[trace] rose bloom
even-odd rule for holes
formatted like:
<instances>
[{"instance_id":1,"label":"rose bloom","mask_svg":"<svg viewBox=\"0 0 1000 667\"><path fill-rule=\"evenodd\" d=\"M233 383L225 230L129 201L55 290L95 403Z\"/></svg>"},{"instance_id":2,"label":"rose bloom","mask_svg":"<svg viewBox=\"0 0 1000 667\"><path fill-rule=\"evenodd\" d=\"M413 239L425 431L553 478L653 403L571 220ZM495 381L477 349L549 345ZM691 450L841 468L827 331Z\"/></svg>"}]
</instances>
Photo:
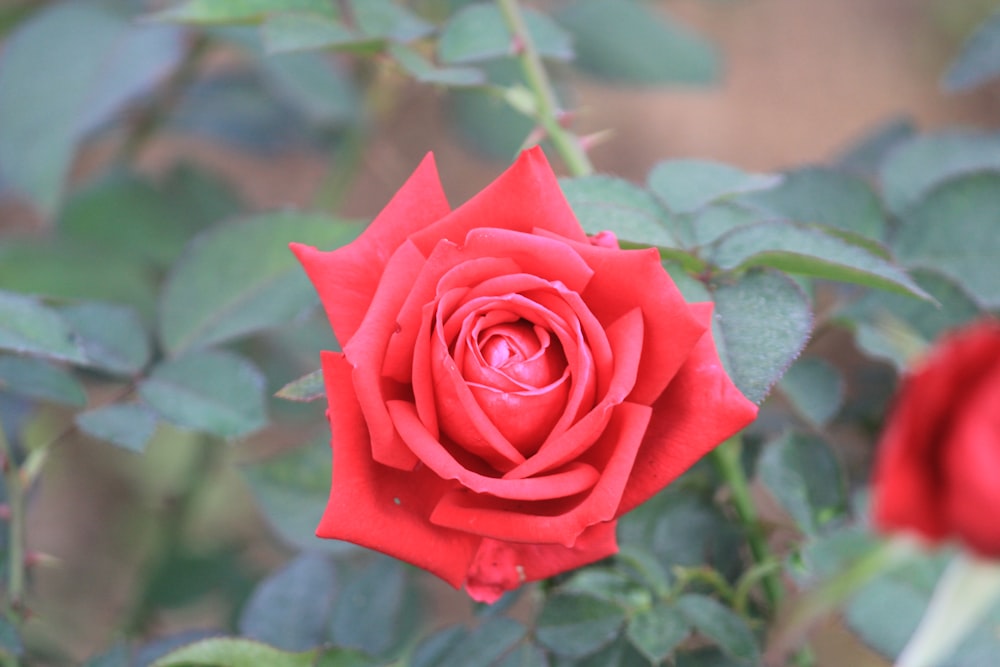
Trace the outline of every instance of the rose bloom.
<instances>
[{"instance_id":1,"label":"rose bloom","mask_svg":"<svg viewBox=\"0 0 1000 667\"><path fill-rule=\"evenodd\" d=\"M621 250L611 233L588 238L573 215L540 148L524 152L510 169L464 205L452 212L442 191L432 156L428 156L365 232L352 244L328 253L293 243L293 249L317 290L344 353L322 353L333 453L332 491L316 534L368 546L426 569L480 601L493 602L506 591L616 553L615 519L654 495L717 444L754 420L757 408L736 389L721 366L710 332L711 303L687 304L660 263L657 249Z\"/></svg>"},{"instance_id":2,"label":"rose bloom","mask_svg":"<svg viewBox=\"0 0 1000 667\"><path fill-rule=\"evenodd\" d=\"M876 525L886 532L911 532L932 543L953 537L981 556L1000 558L1000 321L984 320L953 333L939 342L926 359L903 381L882 436L874 474L873 514Z\"/></svg>"}]
</instances>

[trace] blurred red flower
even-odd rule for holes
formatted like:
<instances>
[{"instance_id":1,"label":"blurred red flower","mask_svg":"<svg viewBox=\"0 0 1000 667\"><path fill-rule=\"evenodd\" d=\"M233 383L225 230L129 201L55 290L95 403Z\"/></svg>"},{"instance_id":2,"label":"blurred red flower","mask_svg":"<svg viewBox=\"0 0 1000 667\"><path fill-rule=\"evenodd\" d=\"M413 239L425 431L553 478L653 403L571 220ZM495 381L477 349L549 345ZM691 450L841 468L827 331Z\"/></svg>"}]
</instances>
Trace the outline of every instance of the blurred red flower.
<instances>
[{"instance_id":1,"label":"blurred red flower","mask_svg":"<svg viewBox=\"0 0 1000 667\"><path fill-rule=\"evenodd\" d=\"M882 436L874 474L874 520L882 530L912 532L933 543L953 537L981 556L1000 557L1000 322L986 319L945 336L903 381Z\"/></svg>"}]
</instances>

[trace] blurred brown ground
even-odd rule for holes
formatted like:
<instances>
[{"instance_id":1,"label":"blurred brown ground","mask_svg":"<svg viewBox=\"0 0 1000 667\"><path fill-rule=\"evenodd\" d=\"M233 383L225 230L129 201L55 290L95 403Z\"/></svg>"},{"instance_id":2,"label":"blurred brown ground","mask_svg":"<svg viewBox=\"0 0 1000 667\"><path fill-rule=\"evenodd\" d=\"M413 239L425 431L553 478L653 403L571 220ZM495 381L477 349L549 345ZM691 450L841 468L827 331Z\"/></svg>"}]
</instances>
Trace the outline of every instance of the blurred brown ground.
<instances>
[{"instance_id":1,"label":"blurred brown ground","mask_svg":"<svg viewBox=\"0 0 1000 667\"><path fill-rule=\"evenodd\" d=\"M722 160L756 171L826 161L866 131L896 115L908 115L924 130L957 125L1000 127L1000 86L995 84L970 94L948 97L939 92L937 81L968 30L998 2L994 0L679 0L662 5L709 37L723 52L726 75L718 89L648 90L613 88L578 78L584 132L612 128L616 135L592 154L598 169L640 181L655 162L666 157L694 156ZM57 556L60 565L42 570L36 580L39 610L46 619L38 634L54 640L73 656L83 657L112 638L114 617L127 606L141 549L131 548L115 518L154 521L156 508L136 509L142 497L130 479L139 463L123 460L107 469L110 448L94 443L71 443L55 452L29 519L31 548ZM426 88L406 87L396 111L384 118L366 154L363 169L340 212L368 219L384 204L426 151L434 150L452 204L461 203L495 177L504 166L471 155L448 134L439 94ZM142 154L142 167L157 172L182 157L198 161L226 177L256 209L309 205L328 165L314 155L290 153L264 159L187 138L164 136L153 141ZM822 633L818 644L827 667L884 665L835 626ZM245 496L231 501L242 507L221 519L244 522L228 530L246 539L262 527L246 520ZM20 227L26 217L21 207L8 202L0 205L0 226ZM277 564L282 553L264 548L259 555L261 567ZM103 147L94 147L81 157L81 170L101 158ZM443 605L464 604L461 594L443 593ZM209 619L215 611L210 607L193 615Z\"/></svg>"}]
</instances>

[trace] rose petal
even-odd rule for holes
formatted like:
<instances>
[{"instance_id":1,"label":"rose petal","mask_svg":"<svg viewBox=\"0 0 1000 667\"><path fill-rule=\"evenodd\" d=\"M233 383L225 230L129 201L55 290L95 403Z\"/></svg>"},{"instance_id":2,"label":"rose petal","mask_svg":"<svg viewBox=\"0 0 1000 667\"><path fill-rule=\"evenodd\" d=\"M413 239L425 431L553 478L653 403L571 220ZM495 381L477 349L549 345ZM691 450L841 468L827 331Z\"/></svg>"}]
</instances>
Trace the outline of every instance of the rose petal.
<instances>
[{"instance_id":1,"label":"rose petal","mask_svg":"<svg viewBox=\"0 0 1000 667\"><path fill-rule=\"evenodd\" d=\"M383 378L380 371L390 338L395 330L396 317L409 287L425 261L413 244L405 241L396 251L387 264L385 272L357 334L344 347L344 354L354 369L353 378L358 398L369 427L372 441L372 456L378 462L405 470L411 469L417 461L395 431L385 409L385 400L404 397L406 390L402 385Z\"/></svg>"},{"instance_id":2,"label":"rose petal","mask_svg":"<svg viewBox=\"0 0 1000 667\"><path fill-rule=\"evenodd\" d=\"M645 324L644 346L642 351L643 369L628 400L648 404L656 400L706 329L706 325L697 319L662 265L658 251L654 248L638 250L619 250L582 243L569 242L595 272L582 297L600 322L607 325L621 317L624 313L636 307L641 309Z\"/></svg>"},{"instance_id":3,"label":"rose petal","mask_svg":"<svg viewBox=\"0 0 1000 667\"><path fill-rule=\"evenodd\" d=\"M997 335L987 327L976 327L944 339L918 369L904 380L880 440L873 476L872 516L875 524L885 531L903 530L917 533L929 541L941 540L950 533L942 499L947 490L942 488L943 448L955 415L960 413L967 392L989 372L997 357Z\"/></svg>"},{"instance_id":4,"label":"rose petal","mask_svg":"<svg viewBox=\"0 0 1000 667\"><path fill-rule=\"evenodd\" d=\"M333 468L330 498L317 530L318 537L346 540L394 556L430 571L456 587L460 586L466 577L470 562L480 543L480 538L432 525L427 519L436 501L454 483L443 480L425 468L404 472L375 463L371 458L367 428L351 383L351 369L342 355L323 351L322 362L327 395L332 407L329 417L332 432Z\"/></svg>"},{"instance_id":5,"label":"rose petal","mask_svg":"<svg viewBox=\"0 0 1000 667\"><path fill-rule=\"evenodd\" d=\"M412 359L421 325L425 305L436 300L443 285L450 287L473 285L495 276L518 272L519 268L513 261L505 258L482 257L470 258L467 252L452 243L441 242L434 250L406 295L405 301L399 312L397 320L400 326L390 340L386 353L383 370L384 374L401 382L408 382L412 376Z\"/></svg>"},{"instance_id":6,"label":"rose petal","mask_svg":"<svg viewBox=\"0 0 1000 667\"><path fill-rule=\"evenodd\" d=\"M347 345L360 325L391 256L409 235L446 216L451 210L440 184L433 155L429 153L388 204L361 235L351 243L331 252L323 252L301 244L291 244L291 248L298 258L316 289L338 340L342 347Z\"/></svg>"},{"instance_id":7,"label":"rose petal","mask_svg":"<svg viewBox=\"0 0 1000 667\"><path fill-rule=\"evenodd\" d=\"M614 372L607 392L594 408L565 431L554 430L537 452L523 463L505 473L505 477L511 479L532 476L563 465L581 456L602 434L615 407L622 403L633 387L639 370L640 355L643 344L643 319L640 311L636 309L623 316L608 328L607 333L610 348L614 351Z\"/></svg>"},{"instance_id":8,"label":"rose petal","mask_svg":"<svg viewBox=\"0 0 1000 667\"><path fill-rule=\"evenodd\" d=\"M605 522L588 527L578 538L575 544L568 548L561 545L538 545L511 543L485 538L474 556L464 587L471 597L479 602L492 603L499 599L506 591L515 589L523 583L542 579L598 561L616 553L618 549L615 532L616 522Z\"/></svg>"},{"instance_id":9,"label":"rose petal","mask_svg":"<svg viewBox=\"0 0 1000 667\"><path fill-rule=\"evenodd\" d=\"M430 254L437 242L444 238L461 244L471 230L487 227L529 232L538 227L570 239L587 243L587 238L565 199L541 148L537 147L522 152L514 164L492 183L466 203L438 222L410 236L426 255Z\"/></svg>"},{"instance_id":10,"label":"rose petal","mask_svg":"<svg viewBox=\"0 0 1000 667\"><path fill-rule=\"evenodd\" d=\"M976 552L987 558L1000 558L1000 531L995 514L996 508L1000 508L1000 360L993 360L991 375L970 388L966 404L961 408L949 438L940 444L943 456L943 512L952 532Z\"/></svg>"},{"instance_id":11,"label":"rose petal","mask_svg":"<svg viewBox=\"0 0 1000 667\"><path fill-rule=\"evenodd\" d=\"M728 377L719 358L709 327L712 315L712 303L691 304L692 313L706 328L706 332L694 347L687 359L653 407L653 415L617 514L621 515L648 499L675 479L718 444L742 429L756 418L757 406L745 398Z\"/></svg>"},{"instance_id":12,"label":"rose petal","mask_svg":"<svg viewBox=\"0 0 1000 667\"><path fill-rule=\"evenodd\" d=\"M572 497L548 502L518 503L459 490L452 491L443 496L431 516L431 521L439 525L500 540L536 544L560 544L571 548L579 535L589 526L615 518L617 509L651 414L650 407L624 402L615 410L604 432L588 453L592 459L585 461L601 472L601 478L586 495L578 500Z\"/></svg>"},{"instance_id":13,"label":"rose petal","mask_svg":"<svg viewBox=\"0 0 1000 667\"><path fill-rule=\"evenodd\" d=\"M388 405L390 415L410 446L418 455L423 463L443 479L458 481L461 485L460 492L473 491L479 494L488 494L496 498L512 500L546 500L576 495L590 489L598 479L599 474L594 468L584 463L574 463L550 475L522 480L506 480L477 473L460 464L443 445L424 428L412 404L405 401L391 401Z\"/></svg>"}]
</instances>

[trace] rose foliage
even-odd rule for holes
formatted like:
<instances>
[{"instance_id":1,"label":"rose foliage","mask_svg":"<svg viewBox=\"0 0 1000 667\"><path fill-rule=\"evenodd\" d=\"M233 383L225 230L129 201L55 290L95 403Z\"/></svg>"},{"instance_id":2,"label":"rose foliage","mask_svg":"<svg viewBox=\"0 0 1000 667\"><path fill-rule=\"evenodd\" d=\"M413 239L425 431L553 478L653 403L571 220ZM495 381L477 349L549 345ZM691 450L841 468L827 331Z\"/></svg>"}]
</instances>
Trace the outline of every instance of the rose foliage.
<instances>
[{"instance_id":1,"label":"rose foliage","mask_svg":"<svg viewBox=\"0 0 1000 667\"><path fill-rule=\"evenodd\" d=\"M317 534L374 548L429 570L479 601L494 602L506 591L616 553L616 519L663 488L716 445L751 422L758 410L731 382L720 361L710 331L712 304L687 304L663 267L657 249L621 250L611 234L588 238L573 215L540 148L525 152L509 170L464 205L452 211L442 191L432 156L428 157L358 240L328 253L301 244L292 246L317 290L344 353L322 354L334 458L331 496Z\"/></svg>"}]
</instances>

